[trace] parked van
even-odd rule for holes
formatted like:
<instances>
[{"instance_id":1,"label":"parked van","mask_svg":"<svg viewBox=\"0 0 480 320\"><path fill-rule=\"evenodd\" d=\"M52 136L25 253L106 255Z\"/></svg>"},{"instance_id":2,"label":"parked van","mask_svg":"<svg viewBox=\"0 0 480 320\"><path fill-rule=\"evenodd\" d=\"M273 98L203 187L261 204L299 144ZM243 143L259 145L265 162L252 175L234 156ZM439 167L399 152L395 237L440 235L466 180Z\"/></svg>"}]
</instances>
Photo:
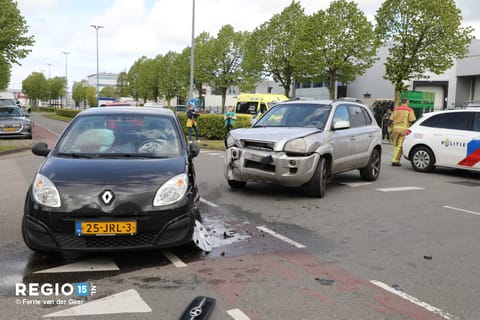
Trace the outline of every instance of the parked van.
<instances>
[{"instance_id":1,"label":"parked van","mask_svg":"<svg viewBox=\"0 0 480 320\"><path fill-rule=\"evenodd\" d=\"M260 116L260 115L271 107L283 101L289 100L285 95L277 94L261 94L258 93L254 94L242 94L238 95L235 110L236 114L246 114L251 115L253 119Z\"/></svg>"}]
</instances>

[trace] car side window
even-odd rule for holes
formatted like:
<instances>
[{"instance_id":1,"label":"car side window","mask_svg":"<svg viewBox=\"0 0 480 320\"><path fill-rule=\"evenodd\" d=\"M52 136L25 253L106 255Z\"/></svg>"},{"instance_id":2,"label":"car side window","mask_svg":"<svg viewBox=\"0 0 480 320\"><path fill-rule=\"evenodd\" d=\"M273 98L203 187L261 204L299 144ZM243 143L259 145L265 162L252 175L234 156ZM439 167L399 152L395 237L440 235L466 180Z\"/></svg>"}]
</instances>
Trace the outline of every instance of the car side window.
<instances>
[{"instance_id":1,"label":"car side window","mask_svg":"<svg viewBox=\"0 0 480 320\"><path fill-rule=\"evenodd\" d=\"M426 120L422 124L422 126L441 128L445 129L462 130L469 130L469 121L471 113L469 112L452 112L450 113L445 113L436 115Z\"/></svg>"},{"instance_id":2,"label":"car side window","mask_svg":"<svg viewBox=\"0 0 480 320\"><path fill-rule=\"evenodd\" d=\"M474 121L473 130L479 132L480 132L480 112L476 112L475 114Z\"/></svg>"},{"instance_id":3,"label":"car side window","mask_svg":"<svg viewBox=\"0 0 480 320\"><path fill-rule=\"evenodd\" d=\"M366 126L367 123L362 110L362 107L359 106L349 105L348 108L350 119L351 128L352 127L359 127Z\"/></svg>"},{"instance_id":4,"label":"car side window","mask_svg":"<svg viewBox=\"0 0 480 320\"><path fill-rule=\"evenodd\" d=\"M346 105L341 105L336 108L335 113L333 119L333 124L334 124L339 121L349 121L350 123L350 119L347 107Z\"/></svg>"}]
</instances>

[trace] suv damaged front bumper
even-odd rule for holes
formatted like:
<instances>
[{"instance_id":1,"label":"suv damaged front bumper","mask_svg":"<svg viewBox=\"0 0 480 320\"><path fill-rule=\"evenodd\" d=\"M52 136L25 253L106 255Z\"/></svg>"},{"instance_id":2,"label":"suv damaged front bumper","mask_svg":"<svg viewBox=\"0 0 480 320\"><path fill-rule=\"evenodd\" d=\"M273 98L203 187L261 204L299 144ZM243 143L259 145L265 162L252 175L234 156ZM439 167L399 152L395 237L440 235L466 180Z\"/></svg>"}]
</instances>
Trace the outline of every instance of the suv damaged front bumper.
<instances>
[{"instance_id":1,"label":"suv damaged front bumper","mask_svg":"<svg viewBox=\"0 0 480 320\"><path fill-rule=\"evenodd\" d=\"M278 152L250 149L243 149L236 147L231 147L226 150L225 155L225 176L227 180L242 181L251 181L271 183L292 187L297 187L303 185L311 179L315 171L320 156L316 153L305 155L288 155L284 152Z\"/></svg>"}]
</instances>

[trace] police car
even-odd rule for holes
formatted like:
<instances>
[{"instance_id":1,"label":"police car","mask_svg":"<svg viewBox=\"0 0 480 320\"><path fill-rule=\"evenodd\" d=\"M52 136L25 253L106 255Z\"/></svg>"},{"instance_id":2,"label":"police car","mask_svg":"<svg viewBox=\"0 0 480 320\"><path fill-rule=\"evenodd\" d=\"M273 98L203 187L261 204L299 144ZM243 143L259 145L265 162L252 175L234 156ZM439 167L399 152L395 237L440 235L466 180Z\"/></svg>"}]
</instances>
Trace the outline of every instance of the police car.
<instances>
[{"instance_id":1,"label":"police car","mask_svg":"<svg viewBox=\"0 0 480 320\"><path fill-rule=\"evenodd\" d=\"M403 153L405 158L410 161L415 170L423 172L428 172L433 170L437 166L480 171L480 108L471 108L469 109L438 111L425 114L409 128L403 146Z\"/></svg>"}]
</instances>

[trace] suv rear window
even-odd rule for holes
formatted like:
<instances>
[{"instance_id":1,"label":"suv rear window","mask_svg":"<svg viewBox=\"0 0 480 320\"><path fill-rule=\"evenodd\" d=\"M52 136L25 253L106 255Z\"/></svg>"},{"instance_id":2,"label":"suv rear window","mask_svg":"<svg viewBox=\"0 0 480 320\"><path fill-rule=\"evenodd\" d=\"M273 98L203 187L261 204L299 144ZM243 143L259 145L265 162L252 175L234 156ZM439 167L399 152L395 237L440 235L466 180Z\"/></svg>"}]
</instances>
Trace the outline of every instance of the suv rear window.
<instances>
[{"instance_id":1,"label":"suv rear window","mask_svg":"<svg viewBox=\"0 0 480 320\"><path fill-rule=\"evenodd\" d=\"M421 123L421 126L440 128L446 129L461 130L471 130L469 123L469 121L474 113L472 112L452 112L450 113L444 113L432 116Z\"/></svg>"}]
</instances>

